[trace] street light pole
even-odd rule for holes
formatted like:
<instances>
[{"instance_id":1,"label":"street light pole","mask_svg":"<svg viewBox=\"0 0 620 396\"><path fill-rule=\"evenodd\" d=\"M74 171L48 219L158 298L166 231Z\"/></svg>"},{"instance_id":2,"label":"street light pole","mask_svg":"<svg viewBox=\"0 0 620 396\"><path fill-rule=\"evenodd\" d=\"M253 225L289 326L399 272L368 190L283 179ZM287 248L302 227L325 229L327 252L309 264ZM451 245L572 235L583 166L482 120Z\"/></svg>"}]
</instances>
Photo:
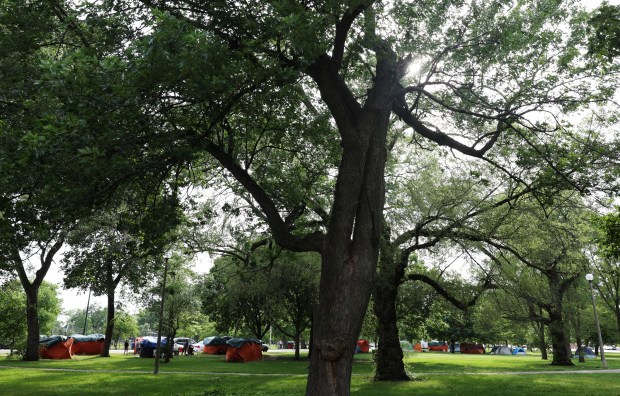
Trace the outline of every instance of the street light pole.
<instances>
[{"instance_id":1,"label":"street light pole","mask_svg":"<svg viewBox=\"0 0 620 396\"><path fill-rule=\"evenodd\" d=\"M89 293L88 297L86 310L84 323L82 335L86 335L87 319L88 319L89 307L91 294L92 288L89 288Z\"/></svg>"},{"instance_id":2,"label":"street light pole","mask_svg":"<svg viewBox=\"0 0 620 396\"><path fill-rule=\"evenodd\" d=\"M164 256L164 273L161 292L161 302L159 316L157 344L154 367L154 374L158 374L159 370L159 364L161 349L161 338L163 318L164 307L165 295L165 290L166 282L168 267L168 261L170 258L170 253L166 253Z\"/></svg>"},{"instance_id":3,"label":"street light pole","mask_svg":"<svg viewBox=\"0 0 620 396\"><path fill-rule=\"evenodd\" d=\"M589 283L591 293L591 297L593 306L595 321L598 337L602 364L604 369L608 368L607 367L606 359L605 358L604 347L597 311L595 300L592 283L593 279L593 275L589 273L586 275L586 279Z\"/></svg>"}]
</instances>

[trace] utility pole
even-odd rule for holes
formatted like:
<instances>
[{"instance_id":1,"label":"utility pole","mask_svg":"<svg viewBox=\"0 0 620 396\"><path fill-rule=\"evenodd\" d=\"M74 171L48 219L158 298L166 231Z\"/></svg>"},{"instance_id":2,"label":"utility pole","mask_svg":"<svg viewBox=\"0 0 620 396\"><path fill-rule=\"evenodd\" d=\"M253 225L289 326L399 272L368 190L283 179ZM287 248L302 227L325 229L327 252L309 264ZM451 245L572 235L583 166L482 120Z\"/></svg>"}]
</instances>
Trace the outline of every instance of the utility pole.
<instances>
[{"instance_id":1,"label":"utility pole","mask_svg":"<svg viewBox=\"0 0 620 396\"><path fill-rule=\"evenodd\" d=\"M607 369L607 365L605 357L604 348L600 326L599 321L592 284L593 276L591 273L586 274L586 279L589 283L591 293L591 297L593 306L595 321L598 336L599 344L599 349L600 351L602 364L604 369Z\"/></svg>"}]
</instances>

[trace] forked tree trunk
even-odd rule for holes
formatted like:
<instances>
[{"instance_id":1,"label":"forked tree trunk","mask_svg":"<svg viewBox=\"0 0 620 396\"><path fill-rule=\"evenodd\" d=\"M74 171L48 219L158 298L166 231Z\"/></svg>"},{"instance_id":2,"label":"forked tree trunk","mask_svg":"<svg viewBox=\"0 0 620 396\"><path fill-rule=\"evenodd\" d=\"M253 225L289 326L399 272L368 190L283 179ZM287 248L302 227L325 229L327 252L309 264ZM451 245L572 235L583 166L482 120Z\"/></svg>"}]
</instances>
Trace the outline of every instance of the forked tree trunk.
<instances>
[{"instance_id":1,"label":"forked tree trunk","mask_svg":"<svg viewBox=\"0 0 620 396\"><path fill-rule=\"evenodd\" d=\"M386 136L392 104L391 92L397 82L394 73L383 73L377 73L376 86L370 92L365 105L357 117L351 113L335 119L341 131L343 152L327 234L323 251L319 299L319 314L314 330L314 343L306 391L306 395L335 396L349 396L353 355L356 343L368 305L377 264L382 227L384 199L384 169L386 161ZM341 84L328 65L312 76L320 85L322 98L337 111L343 103L337 103L328 95ZM333 92L333 94L342 96L342 92ZM348 125L352 129L344 130Z\"/></svg>"},{"instance_id":2,"label":"forked tree trunk","mask_svg":"<svg viewBox=\"0 0 620 396\"><path fill-rule=\"evenodd\" d=\"M38 315L38 294L40 286L50 267L54 256L63 245L64 236L60 235L56 241L46 246L49 248L41 257L41 267L36 271L34 279L30 281L23 262L20 255L19 251L15 250L11 252L11 260L17 273L22 286L26 295L26 317L28 329L27 332L26 349L22 360L31 361L35 361L39 360L39 349L40 327Z\"/></svg>"}]
</instances>

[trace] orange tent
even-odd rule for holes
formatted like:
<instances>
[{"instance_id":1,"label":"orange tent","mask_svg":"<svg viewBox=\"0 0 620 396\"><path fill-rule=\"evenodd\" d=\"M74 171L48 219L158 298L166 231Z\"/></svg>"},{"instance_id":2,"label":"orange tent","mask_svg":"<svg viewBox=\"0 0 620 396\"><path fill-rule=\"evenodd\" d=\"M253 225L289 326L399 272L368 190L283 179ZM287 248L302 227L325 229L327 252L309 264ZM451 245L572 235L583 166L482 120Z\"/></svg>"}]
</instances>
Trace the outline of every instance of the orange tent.
<instances>
[{"instance_id":1,"label":"orange tent","mask_svg":"<svg viewBox=\"0 0 620 396\"><path fill-rule=\"evenodd\" d=\"M364 339L362 339L357 341L356 353L369 353L370 349L370 346L368 341Z\"/></svg>"},{"instance_id":2,"label":"orange tent","mask_svg":"<svg viewBox=\"0 0 620 396\"><path fill-rule=\"evenodd\" d=\"M262 359L262 350L260 341L255 339L250 339L234 338L227 341L228 347L226 354L226 362L250 362Z\"/></svg>"},{"instance_id":3,"label":"orange tent","mask_svg":"<svg viewBox=\"0 0 620 396\"><path fill-rule=\"evenodd\" d=\"M92 334L87 336L79 335L72 335L71 337L74 341L71 350L72 355L100 355L103 349L104 339L104 335L100 334Z\"/></svg>"},{"instance_id":4,"label":"orange tent","mask_svg":"<svg viewBox=\"0 0 620 396\"><path fill-rule=\"evenodd\" d=\"M447 352L448 350L448 346L446 342L434 341L430 342L429 343L428 350L431 351L438 351Z\"/></svg>"},{"instance_id":5,"label":"orange tent","mask_svg":"<svg viewBox=\"0 0 620 396\"><path fill-rule=\"evenodd\" d=\"M466 354L484 354L485 350L482 344L470 343L461 343L460 345L460 349L461 353Z\"/></svg>"},{"instance_id":6,"label":"orange tent","mask_svg":"<svg viewBox=\"0 0 620 396\"><path fill-rule=\"evenodd\" d=\"M423 348L420 342L419 342L414 345L414 351L419 352L423 352Z\"/></svg>"},{"instance_id":7,"label":"orange tent","mask_svg":"<svg viewBox=\"0 0 620 396\"><path fill-rule=\"evenodd\" d=\"M73 342L73 338L68 338L64 336L52 336L48 338L41 340L39 344L39 353L42 358L47 359L71 359L71 349Z\"/></svg>"},{"instance_id":8,"label":"orange tent","mask_svg":"<svg viewBox=\"0 0 620 396\"><path fill-rule=\"evenodd\" d=\"M203 348L203 352L209 354L216 354L220 355L226 354L228 347L228 343L227 345L226 341L231 338L227 337L221 337L214 336L205 338L203 342L204 346Z\"/></svg>"}]
</instances>

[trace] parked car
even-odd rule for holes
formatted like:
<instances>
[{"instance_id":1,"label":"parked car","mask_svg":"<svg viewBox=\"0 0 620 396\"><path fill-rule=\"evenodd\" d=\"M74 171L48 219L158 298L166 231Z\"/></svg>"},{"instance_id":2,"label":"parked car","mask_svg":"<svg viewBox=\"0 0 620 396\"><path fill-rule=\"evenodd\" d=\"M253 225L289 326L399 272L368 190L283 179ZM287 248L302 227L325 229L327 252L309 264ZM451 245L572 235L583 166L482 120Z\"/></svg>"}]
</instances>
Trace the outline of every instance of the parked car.
<instances>
[{"instance_id":1,"label":"parked car","mask_svg":"<svg viewBox=\"0 0 620 396\"><path fill-rule=\"evenodd\" d=\"M183 337L177 337L179 338L174 338L174 341L173 350L175 354L182 353L186 342L189 341L189 345L191 345L194 352L198 352L198 343L192 339L191 338Z\"/></svg>"}]
</instances>

